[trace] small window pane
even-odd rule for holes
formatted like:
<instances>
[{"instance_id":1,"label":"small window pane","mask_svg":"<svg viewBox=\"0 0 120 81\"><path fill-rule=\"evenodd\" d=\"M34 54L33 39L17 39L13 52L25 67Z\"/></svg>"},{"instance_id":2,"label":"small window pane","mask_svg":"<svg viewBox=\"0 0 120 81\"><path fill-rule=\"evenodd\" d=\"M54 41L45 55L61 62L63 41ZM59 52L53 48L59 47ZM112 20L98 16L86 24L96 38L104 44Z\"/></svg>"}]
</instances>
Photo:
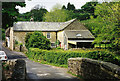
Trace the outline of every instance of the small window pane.
<instances>
[{"instance_id":1,"label":"small window pane","mask_svg":"<svg viewBox=\"0 0 120 81\"><path fill-rule=\"evenodd\" d=\"M51 43L51 46L55 46L55 43Z\"/></svg>"},{"instance_id":2,"label":"small window pane","mask_svg":"<svg viewBox=\"0 0 120 81\"><path fill-rule=\"evenodd\" d=\"M48 31L47 36L47 38L50 38L50 33Z\"/></svg>"}]
</instances>

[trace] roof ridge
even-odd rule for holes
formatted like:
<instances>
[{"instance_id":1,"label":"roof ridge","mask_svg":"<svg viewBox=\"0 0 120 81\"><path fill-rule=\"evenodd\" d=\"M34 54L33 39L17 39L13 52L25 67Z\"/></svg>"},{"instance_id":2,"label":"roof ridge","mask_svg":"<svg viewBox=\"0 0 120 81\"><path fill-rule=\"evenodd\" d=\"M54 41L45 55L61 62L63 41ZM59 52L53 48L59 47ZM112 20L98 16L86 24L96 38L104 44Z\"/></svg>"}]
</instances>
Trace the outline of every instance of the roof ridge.
<instances>
[{"instance_id":1,"label":"roof ridge","mask_svg":"<svg viewBox=\"0 0 120 81\"><path fill-rule=\"evenodd\" d=\"M76 18L75 18L73 19L72 19L68 21L65 22L67 23L68 22L72 22L76 20Z\"/></svg>"},{"instance_id":2,"label":"roof ridge","mask_svg":"<svg viewBox=\"0 0 120 81\"><path fill-rule=\"evenodd\" d=\"M44 23L65 23L72 22L77 19L75 18L64 22L45 22L41 21ZM41 23L39 21L17 21L20 22L38 22ZM17 22L16 21L16 23L17 23Z\"/></svg>"}]
</instances>

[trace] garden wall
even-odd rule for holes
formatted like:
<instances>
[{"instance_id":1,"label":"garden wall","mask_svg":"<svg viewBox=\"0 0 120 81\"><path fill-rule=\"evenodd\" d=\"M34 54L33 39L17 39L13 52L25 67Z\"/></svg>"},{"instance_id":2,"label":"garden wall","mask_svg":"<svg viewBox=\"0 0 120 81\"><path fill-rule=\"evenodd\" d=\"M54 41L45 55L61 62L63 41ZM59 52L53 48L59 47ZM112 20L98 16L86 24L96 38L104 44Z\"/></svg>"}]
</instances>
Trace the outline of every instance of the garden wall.
<instances>
[{"instance_id":1,"label":"garden wall","mask_svg":"<svg viewBox=\"0 0 120 81\"><path fill-rule=\"evenodd\" d=\"M24 60L20 59L17 60L17 59L13 60L8 60L7 62L3 63L3 74L2 72L3 76L2 74L3 78L2 81L17 81L17 80L21 81L25 81L26 77L26 64Z\"/></svg>"},{"instance_id":2,"label":"garden wall","mask_svg":"<svg viewBox=\"0 0 120 81\"><path fill-rule=\"evenodd\" d=\"M120 79L120 67L117 65L107 62L100 61L86 58L69 58L68 61L68 71L73 74L80 76L81 76L85 79Z\"/></svg>"}]
</instances>

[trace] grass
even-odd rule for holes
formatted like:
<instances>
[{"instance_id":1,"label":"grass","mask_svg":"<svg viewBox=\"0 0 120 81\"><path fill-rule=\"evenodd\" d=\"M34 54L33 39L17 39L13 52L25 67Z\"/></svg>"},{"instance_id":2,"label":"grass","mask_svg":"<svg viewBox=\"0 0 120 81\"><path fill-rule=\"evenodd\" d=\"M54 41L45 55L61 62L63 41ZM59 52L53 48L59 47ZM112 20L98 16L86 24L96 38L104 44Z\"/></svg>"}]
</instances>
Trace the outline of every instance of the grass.
<instances>
[{"instance_id":1,"label":"grass","mask_svg":"<svg viewBox=\"0 0 120 81\"><path fill-rule=\"evenodd\" d=\"M74 74L73 73L68 71L67 73L68 73L81 79L84 79L82 76Z\"/></svg>"}]
</instances>

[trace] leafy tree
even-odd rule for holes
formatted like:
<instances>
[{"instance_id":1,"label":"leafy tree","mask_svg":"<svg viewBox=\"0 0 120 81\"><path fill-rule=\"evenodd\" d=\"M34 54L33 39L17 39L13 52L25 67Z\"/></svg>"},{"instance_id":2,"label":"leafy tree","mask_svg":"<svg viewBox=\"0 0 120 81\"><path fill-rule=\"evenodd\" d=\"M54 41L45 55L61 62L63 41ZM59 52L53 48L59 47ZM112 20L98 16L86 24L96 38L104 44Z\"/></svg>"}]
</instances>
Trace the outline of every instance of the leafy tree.
<instances>
[{"instance_id":1,"label":"leafy tree","mask_svg":"<svg viewBox=\"0 0 120 81\"><path fill-rule=\"evenodd\" d=\"M96 16L95 14L94 16L95 6L99 3L97 2L87 2L86 4L81 7L81 10L85 13L89 13L89 15L93 15L95 18Z\"/></svg>"},{"instance_id":2,"label":"leafy tree","mask_svg":"<svg viewBox=\"0 0 120 81\"><path fill-rule=\"evenodd\" d=\"M2 29L2 40L5 40L5 29Z\"/></svg>"},{"instance_id":3,"label":"leafy tree","mask_svg":"<svg viewBox=\"0 0 120 81\"><path fill-rule=\"evenodd\" d=\"M23 14L19 14L19 19L17 20L22 21L30 21L31 17L32 17L34 21L43 21L43 18L44 14L48 12L47 10L39 5L36 5L35 8L34 6L30 12L27 12Z\"/></svg>"},{"instance_id":4,"label":"leafy tree","mask_svg":"<svg viewBox=\"0 0 120 81\"><path fill-rule=\"evenodd\" d=\"M97 2L89 2L87 3L80 8L82 9L75 9L75 6L74 5L69 3L68 2L67 7L67 9L64 4L62 8L62 9L66 10L70 12L72 11L73 12L68 14L72 17L70 18L76 18L81 21L81 20L85 20L90 19L90 16L93 15L93 17L96 17L96 15L94 15L94 12L95 8L94 7L99 3Z\"/></svg>"},{"instance_id":5,"label":"leafy tree","mask_svg":"<svg viewBox=\"0 0 120 81\"><path fill-rule=\"evenodd\" d=\"M45 21L50 22L64 22L72 18L69 17L69 14L67 14L67 11L63 10L58 9L60 10L50 11L52 12L47 12L44 17Z\"/></svg>"},{"instance_id":6,"label":"leafy tree","mask_svg":"<svg viewBox=\"0 0 120 81\"><path fill-rule=\"evenodd\" d=\"M48 11L46 9L42 8L41 8L38 10L35 9L31 10L31 16L33 16L34 21L43 21L43 18L44 14Z\"/></svg>"},{"instance_id":7,"label":"leafy tree","mask_svg":"<svg viewBox=\"0 0 120 81\"><path fill-rule=\"evenodd\" d=\"M98 15L98 19L101 19L100 23L101 22L106 23L106 25L102 27L100 31L101 31L100 34L99 33L95 41L96 42L98 43L104 41L102 40L110 41L115 52L116 51L120 53L119 49L120 51L120 17L119 19L120 15L120 2L113 2L107 3L109 2L105 2L96 6L95 14Z\"/></svg>"},{"instance_id":8,"label":"leafy tree","mask_svg":"<svg viewBox=\"0 0 120 81\"><path fill-rule=\"evenodd\" d=\"M32 48L46 49L50 49L50 41L41 33L43 32L35 32L30 34L29 32L26 36L25 41L25 45L27 49Z\"/></svg>"},{"instance_id":9,"label":"leafy tree","mask_svg":"<svg viewBox=\"0 0 120 81\"><path fill-rule=\"evenodd\" d=\"M68 3L67 6L67 10L75 10L75 6L72 4Z\"/></svg>"},{"instance_id":10,"label":"leafy tree","mask_svg":"<svg viewBox=\"0 0 120 81\"><path fill-rule=\"evenodd\" d=\"M76 18L80 20L86 20L90 18L90 15L87 13L74 13L73 18Z\"/></svg>"},{"instance_id":11,"label":"leafy tree","mask_svg":"<svg viewBox=\"0 0 120 81\"><path fill-rule=\"evenodd\" d=\"M63 4L62 9L65 9L66 10L65 4L64 6Z\"/></svg>"},{"instance_id":12,"label":"leafy tree","mask_svg":"<svg viewBox=\"0 0 120 81\"><path fill-rule=\"evenodd\" d=\"M44 21L51 22L64 22L68 20L72 19L71 13L72 15L73 12L72 11L68 11L68 10L61 9L61 7L58 7L56 4L51 11L46 13L44 17Z\"/></svg>"},{"instance_id":13,"label":"leafy tree","mask_svg":"<svg viewBox=\"0 0 120 81\"><path fill-rule=\"evenodd\" d=\"M27 13L19 14L19 15L17 19L19 20L17 21L29 21L31 17L31 16L30 12L25 12Z\"/></svg>"},{"instance_id":14,"label":"leafy tree","mask_svg":"<svg viewBox=\"0 0 120 81\"><path fill-rule=\"evenodd\" d=\"M53 11L60 10L62 7L62 5L57 3L57 4L54 5L50 11L52 12Z\"/></svg>"},{"instance_id":15,"label":"leafy tree","mask_svg":"<svg viewBox=\"0 0 120 81\"><path fill-rule=\"evenodd\" d=\"M13 22L16 22L17 21L17 17L19 13L18 10L19 9L14 8L17 6L19 6L24 7L25 5L25 3L23 2L13 2L9 3L7 2L3 2L2 5L2 27L5 29L9 27L13 26Z\"/></svg>"},{"instance_id":16,"label":"leafy tree","mask_svg":"<svg viewBox=\"0 0 120 81\"><path fill-rule=\"evenodd\" d=\"M25 44L26 48L29 48L29 42L28 44L29 40L29 39L32 34L33 33L27 33L25 39Z\"/></svg>"},{"instance_id":17,"label":"leafy tree","mask_svg":"<svg viewBox=\"0 0 120 81\"><path fill-rule=\"evenodd\" d=\"M104 22L99 22L103 19L99 18L100 19L96 18L92 18L94 19L89 19L81 21L81 23L85 25L87 28L88 29L89 29L94 36L97 37L97 35L101 33L101 28L106 25L108 25Z\"/></svg>"}]
</instances>

